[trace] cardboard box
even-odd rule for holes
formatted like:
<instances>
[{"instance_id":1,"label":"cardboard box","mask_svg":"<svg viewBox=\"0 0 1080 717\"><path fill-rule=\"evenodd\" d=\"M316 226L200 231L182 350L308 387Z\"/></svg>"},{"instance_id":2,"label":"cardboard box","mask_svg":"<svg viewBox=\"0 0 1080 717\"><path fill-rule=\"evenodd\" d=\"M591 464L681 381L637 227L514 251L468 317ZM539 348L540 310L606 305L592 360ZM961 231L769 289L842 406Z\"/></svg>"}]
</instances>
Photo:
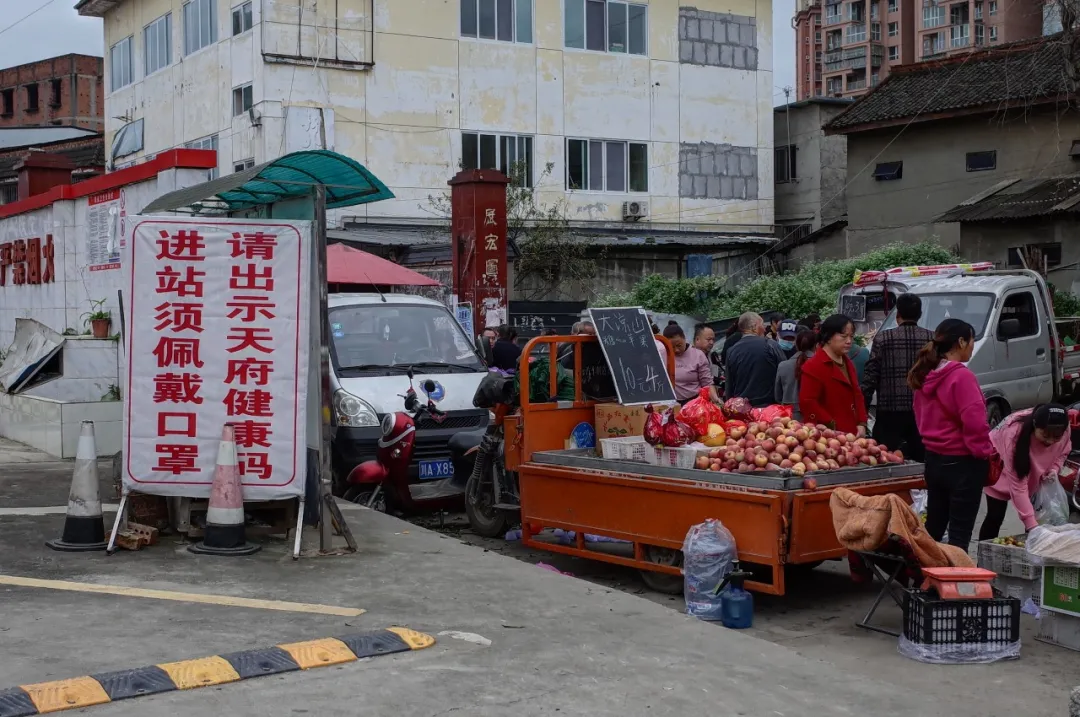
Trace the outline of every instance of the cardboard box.
<instances>
[{"instance_id":1,"label":"cardboard box","mask_svg":"<svg viewBox=\"0 0 1080 717\"><path fill-rule=\"evenodd\" d=\"M594 423L596 431L597 447L600 439L625 437L642 435L647 414L643 405L626 406L616 403L597 403L595 407L595 419ZM666 404L658 403L653 405L658 410L665 410L674 404Z\"/></svg>"},{"instance_id":2,"label":"cardboard box","mask_svg":"<svg viewBox=\"0 0 1080 717\"><path fill-rule=\"evenodd\" d=\"M1057 566L1045 566L1043 570L1042 603L1043 607L1048 610L1080 617L1080 567Z\"/></svg>"}]
</instances>

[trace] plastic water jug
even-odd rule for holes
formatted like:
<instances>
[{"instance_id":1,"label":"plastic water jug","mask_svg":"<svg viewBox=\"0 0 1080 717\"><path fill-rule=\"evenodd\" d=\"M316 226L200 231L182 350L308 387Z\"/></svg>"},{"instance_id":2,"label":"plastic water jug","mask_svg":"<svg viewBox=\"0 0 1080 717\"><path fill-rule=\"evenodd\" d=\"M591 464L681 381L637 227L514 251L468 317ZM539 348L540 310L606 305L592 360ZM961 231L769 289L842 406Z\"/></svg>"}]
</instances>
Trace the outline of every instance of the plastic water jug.
<instances>
[{"instance_id":1,"label":"plastic water jug","mask_svg":"<svg viewBox=\"0 0 1080 717\"><path fill-rule=\"evenodd\" d=\"M717 591L721 599L720 621L725 627L735 629L744 629L752 627L753 619L753 597L744 587L745 580L750 577L751 573L740 570L736 562L735 570L726 576Z\"/></svg>"}]
</instances>

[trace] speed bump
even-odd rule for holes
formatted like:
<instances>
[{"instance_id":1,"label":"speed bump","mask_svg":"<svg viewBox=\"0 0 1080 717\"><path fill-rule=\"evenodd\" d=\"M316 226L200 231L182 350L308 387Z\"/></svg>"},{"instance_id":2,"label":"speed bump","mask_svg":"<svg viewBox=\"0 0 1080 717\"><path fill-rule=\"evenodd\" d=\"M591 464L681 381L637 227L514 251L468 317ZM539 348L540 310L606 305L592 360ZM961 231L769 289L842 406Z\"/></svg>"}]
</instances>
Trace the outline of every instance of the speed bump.
<instances>
[{"instance_id":1,"label":"speed bump","mask_svg":"<svg viewBox=\"0 0 1080 717\"><path fill-rule=\"evenodd\" d=\"M86 707L139 696L218 685L266 675L277 674L351 662L360 659L423 649L436 643L434 637L405 628L395 628L303 642L280 644L276 646L196 659L49 682L30 684L0 690L0 717L24 717Z\"/></svg>"}]
</instances>

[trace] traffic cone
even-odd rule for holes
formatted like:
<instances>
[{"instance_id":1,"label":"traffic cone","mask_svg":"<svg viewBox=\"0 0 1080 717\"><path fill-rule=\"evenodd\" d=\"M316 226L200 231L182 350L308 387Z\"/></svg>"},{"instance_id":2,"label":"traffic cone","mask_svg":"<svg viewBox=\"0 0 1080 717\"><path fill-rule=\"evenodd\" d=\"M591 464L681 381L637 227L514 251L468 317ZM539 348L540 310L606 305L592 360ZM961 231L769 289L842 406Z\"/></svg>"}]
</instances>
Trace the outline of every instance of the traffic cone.
<instances>
[{"instance_id":1,"label":"traffic cone","mask_svg":"<svg viewBox=\"0 0 1080 717\"><path fill-rule=\"evenodd\" d=\"M75 552L105 550L107 545L100 497L94 424L90 421L82 421L80 434L64 529L61 538L45 542L47 546L58 551Z\"/></svg>"},{"instance_id":2,"label":"traffic cone","mask_svg":"<svg viewBox=\"0 0 1080 717\"><path fill-rule=\"evenodd\" d=\"M199 554L235 556L251 555L261 549L260 545L246 543L244 508L233 425L225 423L220 443L207 514L203 541L189 547L188 551Z\"/></svg>"}]
</instances>

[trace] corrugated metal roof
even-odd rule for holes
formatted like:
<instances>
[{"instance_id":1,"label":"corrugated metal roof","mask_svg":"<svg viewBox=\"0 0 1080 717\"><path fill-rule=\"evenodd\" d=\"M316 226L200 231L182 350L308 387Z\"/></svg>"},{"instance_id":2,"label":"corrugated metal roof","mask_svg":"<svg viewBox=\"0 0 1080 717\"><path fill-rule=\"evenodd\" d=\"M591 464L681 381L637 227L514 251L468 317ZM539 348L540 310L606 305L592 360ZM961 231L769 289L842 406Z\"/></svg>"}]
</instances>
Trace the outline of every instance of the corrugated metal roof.
<instances>
[{"instance_id":1,"label":"corrugated metal roof","mask_svg":"<svg viewBox=\"0 0 1080 717\"><path fill-rule=\"evenodd\" d=\"M969 222L1019 219L1058 214L1080 214L1080 173L1048 178L1022 179L999 183L995 192L983 192L940 215L933 221L940 222Z\"/></svg>"},{"instance_id":2,"label":"corrugated metal roof","mask_svg":"<svg viewBox=\"0 0 1080 717\"><path fill-rule=\"evenodd\" d=\"M61 141L97 135L95 131L74 127L16 127L18 128L0 128L0 150L5 150L23 147L29 147Z\"/></svg>"},{"instance_id":3,"label":"corrugated metal roof","mask_svg":"<svg viewBox=\"0 0 1080 717\"><path fill-rule=\"evenodd\" d=\"M1059 35L1008 44L939 61L928 61L893 69L881 84L825 125L826 131L841 133L856 131L866 126L885 126L918 117L931 118L940 114L1001 109L1016 103L1030 103L1069 94L1071 83L1067 53L1070 45Z\"/></svg>"}]
</instances>

